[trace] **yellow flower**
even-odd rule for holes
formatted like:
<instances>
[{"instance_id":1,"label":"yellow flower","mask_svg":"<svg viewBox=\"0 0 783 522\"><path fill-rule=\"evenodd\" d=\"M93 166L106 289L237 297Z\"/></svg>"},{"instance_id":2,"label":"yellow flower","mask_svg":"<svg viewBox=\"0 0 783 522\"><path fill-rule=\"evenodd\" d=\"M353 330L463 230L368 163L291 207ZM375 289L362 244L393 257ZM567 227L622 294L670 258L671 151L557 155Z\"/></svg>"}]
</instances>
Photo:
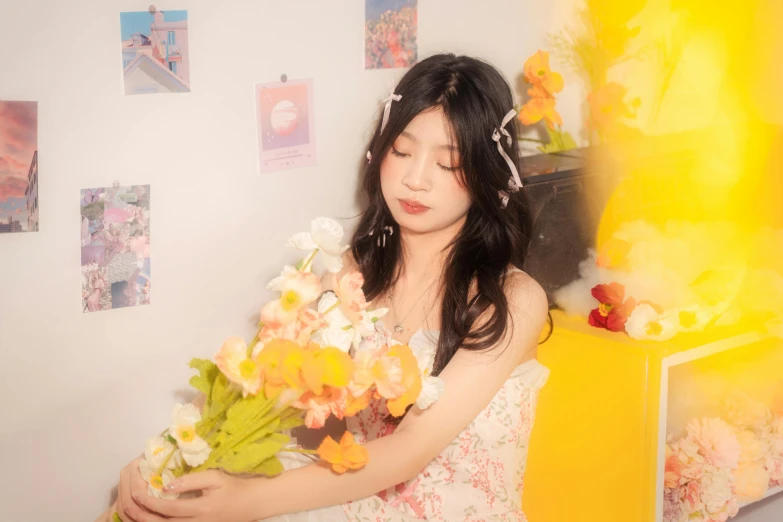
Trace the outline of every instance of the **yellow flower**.
<instances>
[{"instance_id":1,"label":"yellow flower","mask_svg":"<svg viewBox=\"0 0 783 522\"><path fill-rule=\"evenodd\" d=\"M346 431L338 444L335 440L330 437L326 437L317 450L319 456L328 463L335 472L341 474L349 470L355 470L360 469L365 466L369 459L368 452L366 448L356 443L353 436L350 432Z\"/></svg>"},{"instance_id":2,"label":"yellow flower","mask_svg":"<svg viewBox=\"0 0 783 522\"><path fill-rule=\"evenodd\" d=\"M318 395L322 394L324 385L338 388L343 388L347 387L353 376L355 366L353 361L349 355L338 348L332 347L321 348L314 344L315 348L311 351L313 355L302 368L304 379L309 389Z\"/></svg>"},{"instance_id":3,"label":"yellow flower","mask_svg":"<svg viewBox=\"0 0 783 522\"><path fill-rule=\"evenodd\" d=\"M267 398L275 397L285 388L295 388L304 382L298 378L297 373L306 359L302 354L303 348L292 341L275 339L265 345L258 355L257 360L263 374L264 391Z\"/></svg>"}]
</instances>

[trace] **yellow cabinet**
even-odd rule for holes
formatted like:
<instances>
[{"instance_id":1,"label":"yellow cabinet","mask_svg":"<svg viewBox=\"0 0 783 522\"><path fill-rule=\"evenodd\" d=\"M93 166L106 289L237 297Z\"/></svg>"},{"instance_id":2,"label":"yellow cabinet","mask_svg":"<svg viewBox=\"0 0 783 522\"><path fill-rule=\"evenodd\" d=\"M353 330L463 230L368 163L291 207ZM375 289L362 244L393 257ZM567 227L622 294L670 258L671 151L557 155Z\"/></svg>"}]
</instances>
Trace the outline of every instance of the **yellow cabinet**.
<instances>
[{"instance_id":1,"label":"yellow cabinet","mask_svg":"<svg viewBox=\"0 0 783 522\"><path fill-rule=\"evenodd\" d=\"M677 408L684 388L694 395L685 402L691 410L686 415L710 414L711 397L699 398L698 379L718 368L739 367L746 375L753 363L783 376L783 351L780 340L769 338L754 328L724 327L697 334L681 334L668 342L642 342L631 339L626 335L593 328L582 318L569 318L558 312L553 312L555 326L552 337L539 347L539 360L551 370L551 375L540 396L528 457L522 506L531 522L661 522L662 479L666 437L673 414L681 418L685 408ZM730 362L753 359L745 365ZM669 379L676 374L679 381L673 384Z\"/></svg>"}]
</instances>

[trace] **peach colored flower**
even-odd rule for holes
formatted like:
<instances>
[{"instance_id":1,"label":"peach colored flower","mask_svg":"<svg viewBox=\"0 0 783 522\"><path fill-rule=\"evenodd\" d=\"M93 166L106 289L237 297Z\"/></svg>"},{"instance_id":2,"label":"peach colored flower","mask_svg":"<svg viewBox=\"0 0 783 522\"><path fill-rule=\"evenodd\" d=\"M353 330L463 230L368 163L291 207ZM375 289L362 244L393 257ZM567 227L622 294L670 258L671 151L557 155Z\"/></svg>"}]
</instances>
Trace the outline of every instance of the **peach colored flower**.
<instances>
[{"instance_id":1,"label":"peach colored flower","mask_svg":"<svg viewBox=\"0 0 783 522\"><path fill-rule=\"evenodd\" d=\"M753 502L761 499L767 491L770 479L770 475L763 463L757 463L752 465L742 466L735 471L735 492L738 499L742 502Z\"/></svg>"},{"instance_id":2,"label":"peach colored flower","mask_svg":"<svg viewBox=\"0 0 783 522\"><path fill-rule=\"evenodd\" d=\"M339 443L328 437L322 442L317 451L318 455L325 461L330 464L332 469L337 473L341 474L349 470L355 470L360 469L365 466L369 459L367 449L356 443L352 434L347 430L343 435Z\"/></svg>"},{"instance_id":3,"label":"peach colored flower","mask_svg":"<svg viewBox=\"0 0 783 522\"><path fill-rule=\"evenodd\" d=\"M700 499L701 489L699 483L695 481L691 481L684 486L682 491L683 497L682 499L686 506L687 511L692 512L699 511L703 507Z\"/></svg>"},{"instance_id":4,"label":"peach colored flower","mask_svg":"<svg viewBox=\"0 0 783 522\"><path fill-rule=\"evenodd\" d=\"M230 337L224 341L214 359L216 364L220 370L231 382L240 386L243 392L243 396L250 394L254 395L258 393L262 383L261 368L257 362L250 358L248 352L248 347L243 339L236 337Z\"/></svg>"},{"instance_id":5,"label":"peach colored flower","mask_svg":"<svg viewBox=\"0 0 783 522\"><path fill-rule=\"evenodd\" d=\"M339 301L339 307L345 317L354 325L361 322L363 318L362 313L368 306L362 288L364 281L362 274L358 272L353 272L344 276L338 281L336 275L334 277L334 283L335 293Z\"/></svg>"},{"instance_id":6,"label":"peach colored flower","mask_svg":"<svg viewBox=\"0 0 783 522\"><path fill-rule=\"evenodd\" d=\"M740 445L741 450L738 462L740 466L749 466L763 460L765 453L761 440L753 431L747 430L737 430L737 440Z\"/></svg>"},{"instance_id":7,"label":"peach colored flower","mask_svg":"<svg viewBox=\"0 0 783 522\"><path fill-rule=\"evenodd\" d=\"M666 448L664 483L665 487L672 489L678 487L680 484L681 475L683 466L679 456L667 443Z\"/></svg>"},{"instance_id":8,"label":"peach colored flower","mask_svg":"<svg viewBox=\"0 0 783 522\"><path fill-rule=\"evenodd\" d=\"M705 418L701 421L695 420L688 424L687 429L689 434L698 444L708 463L719 468L727 468L732 469L737 468L741 452L740 444L732 427L720 418Z\"/></svg>"},{"instance_id":9,"label":"peach colored flower","mask_svg":"<svg viewBox=\"0 0 783 522\"><path fill-rule=\"evenodd\" d=\"M348 400L348 394L345 388L324 387L322 394L318 395L310 391L304 394L293 406L306 411L305 420L305 425L311 429L319 429L323 427L328 417L332 415L341 420L345 417Z\"/></svg>"}]
</instances>

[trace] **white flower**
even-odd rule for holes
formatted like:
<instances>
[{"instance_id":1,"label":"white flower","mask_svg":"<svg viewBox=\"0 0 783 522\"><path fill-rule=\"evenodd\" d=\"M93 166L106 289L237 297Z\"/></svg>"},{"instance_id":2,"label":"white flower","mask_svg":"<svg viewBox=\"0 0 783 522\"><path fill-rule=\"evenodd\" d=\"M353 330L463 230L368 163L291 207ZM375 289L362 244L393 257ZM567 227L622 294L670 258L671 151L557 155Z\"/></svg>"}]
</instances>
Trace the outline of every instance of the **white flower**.
<instances>
[{"instance_id":1,"label":"white flower","mask_svg":"<svg viewBox=\"0 0 783 522\"><path fill-rule=\"evenodd\" d=\"M148 484L148 494L153 497L167 499L175 499L179 496L175 493L164 493L163 488L175 479L170 469L163 469L161 473L158 473L158 468L154 468L147 460L142 460L139 465L139 470L142 477Z\"/></svg>"},{"instance_id":2,"label":"white flower","mask_svg":"<svg viewBox=\"0 0 783 522\"><path fill-rule=\"evenodd\" d=\"M341 244L344 234L343 228L333 219L322 217L312 220L310 233L300 233L291 237L286 244L286 246L292 246L301 250L312 250L319 249L322 253L327 271L334 273L340 272L343 266L342 259L342 253L346 251L349 247Z\"/></svg>"},{"instance_id":3,"label":"white flower","mask_svg":"<svg viewBox=\"0 0 783 522\"><path fill-rule=\"evenodd\" d=\"M367 346L363 339L373 336L376 332L375 323L381 319L388 311L387 307L374 310L368 310L362 311L360 316L361 318L359 322L353 325L353 345L357 351Z\"/></svg>"},{"instance_id":4,"label":"white flower","mask_svg":"<svg viewBox=\"0 0 783 522\"><path fill-rule=\"evenodd\" d=\"M161 436L157 436L148 438L145 445L145 458L153 469L159 469L163 467L165 462L166 468L171 469L176 468L179 463L176 454L177 450L176 446Z\"/></svg>"},{"instance_id":5,"label":"white flower","mask_svg":"<svg viewBox=\"0 0 783 522\"><path fill-rule=\"evenodd\" d=\"M422 374L422 388L416 403L419 408L426 409L437 401L442 394L445 388L445 384L441 378L431 375L434 364L436 349L436 345L419 338L415 335L410 341L409 346L417 360L418 366Z\"/></svg>"},{"instance_id":6,"label":"white flower","mask_svg":"<svg viewBox=\"0 0 783 522\"><path fill-rule=\"evenodd\" d=\"M671 317L664 314L660 314L649 304L644 303L636 306L629 316L625 325L625 329L628 335L632 338L640 340L646 340L665 341L675 336L678 332L677 324L673 321Z\"/></svg>"},{"instance_id":7,"label":"white flower","mask_svg":"<svg viewBox=\"0 0 783 522\"><path fill-rule=\"evenodd\" d=\"M323 347L329 346L338 348L346 353L350 351L351 346L354 341L354 334L351 330L347 330L340 328L324 328L314 332L311 337L311 340Z\"/></svg>"},{"instance_id":8,"label":"white flower","mask_svg":"<svg viewBox=\"0 0 783 522\"><path fill-rule=\"evenodd\" d=\"M197 435L195 426L201 419L201 415L197 408L192 404L176 404L173 409L172 416L172 422L169 428L169 433L177 442L178 446L182 452L182 456L186 463L191 466L198 466L204 463L210 455L211 449L206 441Z\"/></svg>"}]
</instances>

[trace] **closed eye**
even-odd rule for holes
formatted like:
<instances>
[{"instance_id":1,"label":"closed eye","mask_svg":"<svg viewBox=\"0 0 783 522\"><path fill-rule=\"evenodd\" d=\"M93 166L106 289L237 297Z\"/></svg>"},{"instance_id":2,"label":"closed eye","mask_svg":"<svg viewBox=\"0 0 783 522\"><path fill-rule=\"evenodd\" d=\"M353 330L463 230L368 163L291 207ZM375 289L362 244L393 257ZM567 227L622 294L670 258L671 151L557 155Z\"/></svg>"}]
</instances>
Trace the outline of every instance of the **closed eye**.
<instances>
[{"instance_id":1,"label":"closed eye","mask_svg":"<svg viewBox=\"0 0 783 522\"><path fill-rule=\"evenodd\" d=\"M409 154L398 151L392 146L391 151L394 156L402 158L410 156Z\"/></svg>"},{"instance_id":2,"label":"closed eye","mask_svg":"<svg viewBox=\"0 0 783 522\"><path fill-rule=\"evenodd\" d=\"M455 172L461 169L459 168L461 167L451 167L438 164L439 167L444 170L450 172Z\"/></svg>"}]
</instances>

